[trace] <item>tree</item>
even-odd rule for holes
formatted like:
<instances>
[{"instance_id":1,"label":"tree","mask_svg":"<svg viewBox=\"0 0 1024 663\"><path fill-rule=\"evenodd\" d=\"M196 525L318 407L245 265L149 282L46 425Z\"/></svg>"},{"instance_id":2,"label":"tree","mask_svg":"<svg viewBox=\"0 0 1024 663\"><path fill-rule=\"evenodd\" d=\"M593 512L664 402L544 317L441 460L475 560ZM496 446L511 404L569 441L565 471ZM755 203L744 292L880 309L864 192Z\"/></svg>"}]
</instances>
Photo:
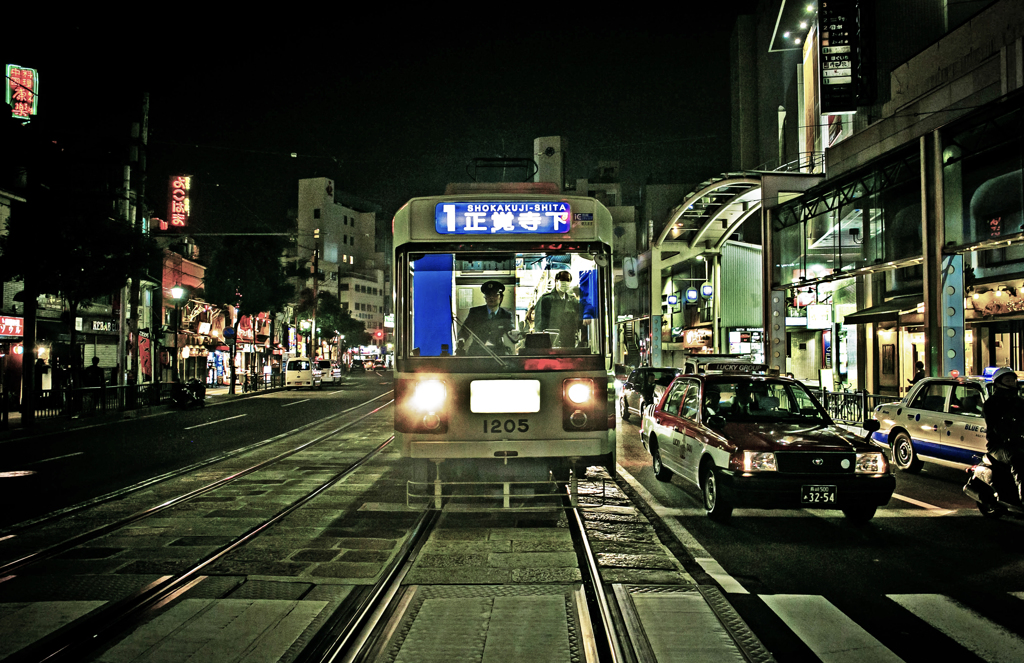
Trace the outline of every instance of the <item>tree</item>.
<instances>
[{"instance_id":1,"label":"tree","mask_svg":"<svg viewBox=\"0 0 1024 663\"><path fill-rule=\"evenodd\" d=\"M114 198L102 190L85 191L59 185L35 189L33 198L9 218L7 234L0 237L0 280L22 281L24 285L26 327L35 326L36 298L46 293L62 297L68 306L65 312L72 348L76 348L78 334L74 322L81 307L89 305L95 299L117 293L131 279L140 279L159 251L152 239L144 236L125 221L112 216ZM70 357L72 374L77 379L78 357Z\"/></svg>"},{"instance_id":2,"label":"tree","mask_svg":"<svg viewBox=\"0 0 1024 663\"><path fill-rule=\"evenodd\" d=\"M339 342L339 354L348 347L371 344L373 340L370 334L366 332L364 323L351 317L350 312L342 309L341 304L336 295L322 290L317 296L316 315L316 326L323 331L325 336L332 338L344 337L343 341ZM296 308L299 320L311 319L312 309L312 289L306 288L301 291Z\"/></svg>"},{"instance_id":3,"label":"tree","mask_svg":"<svg viewBox=\"0 0 1024 663\"><path fill-rule=\"evenodd\" d=\"M237 314L234 319L235 339L240 318L245 314L253 318L260 312L276 313L282 310L291 300L294 290L288 279L289 274L280 259L286 245L284 238L271 236L234 236L225 238L219 248L214 251L205 278L205 292L207 300L214 303L237 308ZM233 360L231 364L230 393L235 393L236 372Z\"/></svg>"}]
</instances>

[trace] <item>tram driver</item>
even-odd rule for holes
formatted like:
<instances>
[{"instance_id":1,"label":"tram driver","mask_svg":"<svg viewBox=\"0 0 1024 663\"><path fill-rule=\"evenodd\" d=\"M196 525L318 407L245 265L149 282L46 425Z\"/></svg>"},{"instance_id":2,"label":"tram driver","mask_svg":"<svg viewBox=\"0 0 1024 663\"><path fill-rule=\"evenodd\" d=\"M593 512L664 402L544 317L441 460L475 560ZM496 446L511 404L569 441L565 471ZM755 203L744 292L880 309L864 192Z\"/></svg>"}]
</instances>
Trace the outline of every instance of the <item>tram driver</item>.
<instances>
[{"instance_id":1,"label":"tram driver","mask_svg":"<svg viewBox=\"0 0 1024 663\"><path fill-rule=\"evenodd\" d=\"M489 280L482 284L481 289L485 301L484 305L471 308L458 333L458 354L480 355L487 354L481 344L488 347L495 354L506 354L508 349L504 340L507 334L515 329L514 317L510 311L501 307L505 286L496 280Z\"/></svg>"}]
</instances>

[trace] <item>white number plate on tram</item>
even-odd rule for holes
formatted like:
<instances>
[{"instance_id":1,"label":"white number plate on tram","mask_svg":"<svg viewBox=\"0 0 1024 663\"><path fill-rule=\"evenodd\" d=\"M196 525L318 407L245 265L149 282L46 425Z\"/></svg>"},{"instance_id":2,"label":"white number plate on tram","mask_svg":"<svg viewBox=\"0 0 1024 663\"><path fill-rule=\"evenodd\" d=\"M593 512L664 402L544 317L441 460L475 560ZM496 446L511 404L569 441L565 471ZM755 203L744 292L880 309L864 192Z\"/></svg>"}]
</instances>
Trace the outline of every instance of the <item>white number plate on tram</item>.
<instances>
[{"instance_id":1,"label":"white number plate on tram","mask_svg":"<svg viewBox=\"0 0 1024 663\"><path fill-rule=\"evenodd\" d=\"M475 380L470 383L470 410L474 413L534 413L540 411L540 380Z\"/></svg>"}]
</instances>

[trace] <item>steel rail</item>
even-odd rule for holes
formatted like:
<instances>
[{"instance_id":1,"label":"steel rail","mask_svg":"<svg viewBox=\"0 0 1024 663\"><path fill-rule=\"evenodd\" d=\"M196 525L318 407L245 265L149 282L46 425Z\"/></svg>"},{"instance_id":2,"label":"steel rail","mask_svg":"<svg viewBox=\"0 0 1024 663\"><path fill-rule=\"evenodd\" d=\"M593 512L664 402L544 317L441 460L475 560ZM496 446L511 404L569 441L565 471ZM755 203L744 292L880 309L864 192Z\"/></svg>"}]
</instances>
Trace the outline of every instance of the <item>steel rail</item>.
<instances>
[{"instance_id":1,"label":"steel rail","mask_svg":"<svg viewBox=\"0 0 1024 663\"><path fill-rule=\"evenodd\" d=\"M440 511L426 510L421 515L393 561L355 609L339 610L328 625L321 629L316 638L296 659L296 663L333 663L337 661L349 662L365 658L367 643L371 641L385 615L401 588L402 583L412 567L423 545L427 540L440 518Z\"/></svg>"},{"instance_id":2,"label":"steel rail","mask_svg":"<svg viewBox=\"0 0 1024 663\"><path fill-rule=\"evenodd\" d=\"M591 614L591 620L595 627L595 639L603 635L602 650L603 658L614 663L623 663L627 661L619 640L615 637L614 620L611 607L601 579L596 557L589 543L579 507L573 507L568 511L570 528L574 539L578 540L581 553L577 555L581 560L580 568L583 579L584 589L598 609L597 615Z\"/></svg>"},{"instance_id":3,"label":"steel rail","mask_svg":"<svg viewBox=\"0 0 1024 663\"><path fill-rule=\"evenodd\" d=\"M16 523L0 529L0 541L19 533L91 507L121 498L136 492L223 461L258 449L305 430L364 407L388 395L390 391L342 411L303 425L272 437L210 458L157 476L97 497L57 510L36 518Z\"/></svg>"},{"instance_id":4,"label":"steel rail","mask_svg":"<svg viewBox=\"0 0 1024 663\"><path fill-rule=\"evenodd\" d=\"M373 410L326 433L278 455L196 489L169 499L157 505L75 536L0 566L0 579L31 565L51 558L68 550L111 533L128 525L147 518L224 486L248 475L274 464L357 424L390 405L394 401L390 401ZM258 445L262 446L282 437L278 436Z\"/></svg>"},{"instance_id":5,"label":"steel rail","mask_svg":"<svg viewBox=\"0 0 1024 663\"><path fill-rule=\"evenodd\" d=\"M120 634L129 624L138 620L151 609L157 608L178 597L200 581L201 571L252 540L350 475L378 454L394 440L394 434L346 469L259 525L255 526L232 542L223 546L178 575L161 578L142 588L133 595L112 604L107 608L95 613L61 633L59 638L42 640L10 656L6 661L16 663L31 661L50 662L82 660L83 655L102 646Z\"/></svg>"}]
</instances>

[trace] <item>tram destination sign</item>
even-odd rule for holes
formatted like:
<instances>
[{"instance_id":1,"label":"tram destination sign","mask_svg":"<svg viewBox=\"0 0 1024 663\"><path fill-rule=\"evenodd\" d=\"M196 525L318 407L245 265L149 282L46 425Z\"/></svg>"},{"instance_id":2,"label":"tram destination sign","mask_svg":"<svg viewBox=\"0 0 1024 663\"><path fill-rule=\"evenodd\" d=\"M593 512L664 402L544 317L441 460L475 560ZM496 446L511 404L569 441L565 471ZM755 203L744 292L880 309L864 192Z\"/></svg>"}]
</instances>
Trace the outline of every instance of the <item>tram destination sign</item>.
<instances>
[{"instance_id":1,"label":"tram destination sign","mask_svg":"<svg viewBox=\"0 0 1024 663\"><path fill-rule=\"evenodd\" d=\"M440 203L435 206L435 230L441 234L472 235L521 234L563 234L570 230L573 218L570 204L562 201L495 201L491 202L452 202Z\"/></svg>"}]
</instances>

